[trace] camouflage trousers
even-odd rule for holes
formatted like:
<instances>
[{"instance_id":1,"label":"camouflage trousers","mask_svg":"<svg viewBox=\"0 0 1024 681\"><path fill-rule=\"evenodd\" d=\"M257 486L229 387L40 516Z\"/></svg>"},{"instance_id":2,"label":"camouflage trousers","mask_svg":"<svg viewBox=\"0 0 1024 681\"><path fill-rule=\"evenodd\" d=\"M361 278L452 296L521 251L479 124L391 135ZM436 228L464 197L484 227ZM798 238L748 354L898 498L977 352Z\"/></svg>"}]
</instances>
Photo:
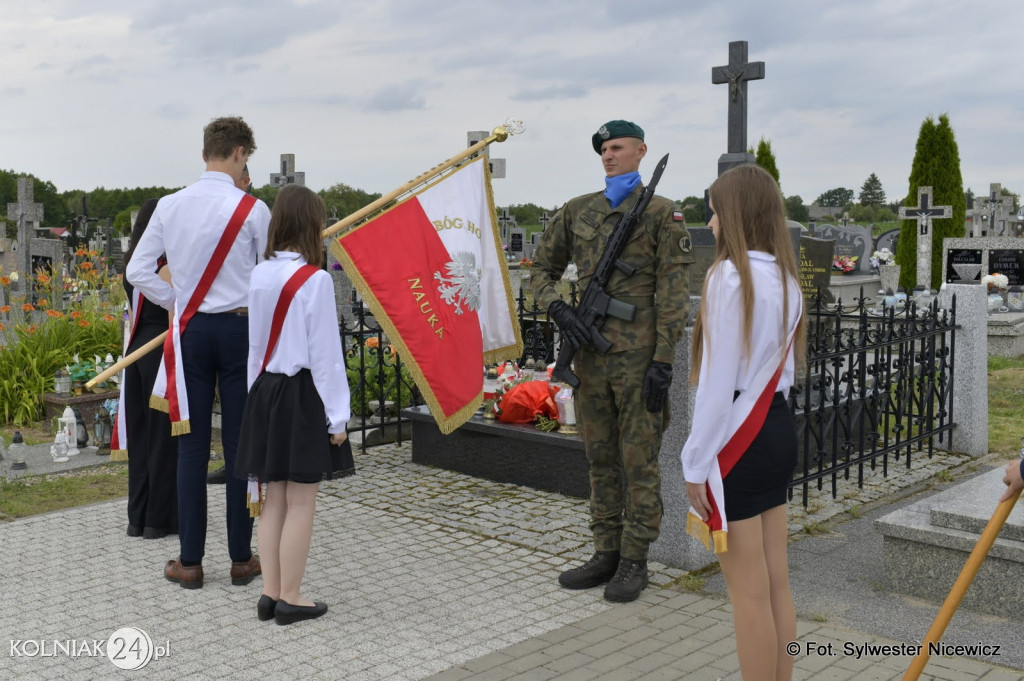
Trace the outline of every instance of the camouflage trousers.
<instances>
[{"instance_id":1,"label":"camouflage trousers","mask_svg":"<svg viewBox=\"0 0 1024 681\"><path fill-rule=\"evenodd\" d=\"M648 412L642 397L643 380L652 358L653 348L600 355L591 349L580 349L576 354L574 368L581 381L575 400L589 466L591 527L597 551L619 551L623 557L633 560L646 560L649 545L658 537L663 510L658 457L663 433L669 422L669 407L658 413Z\"/></svg>"}]
</instances>

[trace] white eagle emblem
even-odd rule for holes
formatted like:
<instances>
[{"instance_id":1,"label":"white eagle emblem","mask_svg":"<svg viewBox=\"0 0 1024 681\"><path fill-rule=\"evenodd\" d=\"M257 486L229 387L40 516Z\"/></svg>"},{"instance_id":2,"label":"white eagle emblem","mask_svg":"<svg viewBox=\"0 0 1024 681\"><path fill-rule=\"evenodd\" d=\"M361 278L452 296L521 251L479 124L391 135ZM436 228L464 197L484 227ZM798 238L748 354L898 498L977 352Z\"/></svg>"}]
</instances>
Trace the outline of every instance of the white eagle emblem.
<instances>
[{"instance_id":1,"label":"white eagle emblem","mask_svg":"<svg viewBox=\"0 0 1024 681\"><path fill-rule=\"evenodd\" d=\"M451 260L445 267L448 277L443 276L440 272L434 272L434 279L439 282L438 291L446 303L455 307L454 312L458 315L464 314L461 305L465 305L470 311L476 311L480 306L481 270L477 268L475 256L472 252L456 252Z\"/></svg>"}]
</instances>

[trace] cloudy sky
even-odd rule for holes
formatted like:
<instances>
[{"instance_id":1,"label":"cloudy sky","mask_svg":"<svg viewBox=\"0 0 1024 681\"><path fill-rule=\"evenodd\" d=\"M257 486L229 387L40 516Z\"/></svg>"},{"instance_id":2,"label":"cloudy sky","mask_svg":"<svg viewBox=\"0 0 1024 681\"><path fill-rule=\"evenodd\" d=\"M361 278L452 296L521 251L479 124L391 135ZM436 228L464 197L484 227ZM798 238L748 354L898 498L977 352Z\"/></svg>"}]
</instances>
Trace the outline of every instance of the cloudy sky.
<instances>
[{"instance_id":1,"label":"cloudy sky","mask_svg":"<svg viewBox=\"0 0 1024 681\"><path fill-rule=\"evenodd\" d=\"M650 151L642 172L664 153L672 155L658 192L675 199L698 194L715 178L718 157L726 151L727 86L711 84L711 68L728 62L728 42L747 40L751 61L765 61L766 79L749 84L749 141L771 140L785 193L810 200L838 185L858 190L870 173L877 173L890 199L904 196L918 131L924 118L948 112L958 141L965 186L985 194L991 181L1024 193L1024 4L991 0L728 1L652 0L433 0L217 0L1 0L0 45L4 68L0 70L0 167L51 180L59 190L189 184L201 173L201 127L218 115L242 115L254 127L258 148L249 165L257 185L266 184L282 153L293 153L309 187L320 189L340 182L369 191L387 192L464 148L467 131L489 129L512 115L525 121L525 134L492 146L492 157L507 159L507 178L493 182L498 205L531 202L553 207L578 194L601 188L603 174L589 137L606 119L627 118L644 126Z\"/></svg>"}]
</instances>

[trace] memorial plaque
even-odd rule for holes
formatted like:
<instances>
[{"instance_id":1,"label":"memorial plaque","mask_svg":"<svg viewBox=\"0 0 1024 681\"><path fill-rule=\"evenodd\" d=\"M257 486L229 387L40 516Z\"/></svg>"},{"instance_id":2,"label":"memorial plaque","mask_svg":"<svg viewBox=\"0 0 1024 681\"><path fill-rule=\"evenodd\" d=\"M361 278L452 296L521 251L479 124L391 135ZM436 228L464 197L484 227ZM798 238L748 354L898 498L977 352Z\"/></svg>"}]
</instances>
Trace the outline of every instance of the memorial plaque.
<instances>
[{"instance_id":1,"label":"memorial plaque","mask_svg":"<svg viewBox=\"0 0 1024 681\"><path fill-rule=\"evenodd\" d=\"M947 265L944 279L946 283L970 283L980 280L982 265L982 249L951 248L947 249L946 258Z\"/></svg>"},{"instance_id":2,"label":"memorial plaque","mask_svg":"<svg viewBox=\"0 0 1024 681\"><path fill-rule=\"evenodd\" d=\"M994 249L989 251L988 274L999 273L1005 275L1008 280L1008 285L1024 285L1024 249Z\"/></svg>"},{"instance_id":3,"label":"memorial plaque","mask_svg":"<svg viewBox=\"0 0 1024 681\"><path fill-rule=\"evenodd\" d=\"M833 302L833 297L828 288L831 277L835 242L831 240L819 239L807 236L801 236L800 255L798 263L799 269L800 285L806 301L812 302L820 290L823 303Z\"/></svg>"},{"instance_id":4,"label":"memorial plaque","mask_svg":"<svg viewBox=\"0 0 1024 681\"><path fill-rule=\"evenodd\" d=\"M524 254L525 233L525 229L517 227L513 227L510 231L509 246L509 253L517 258L522 258Z\"/></svg>"}]
</instances>

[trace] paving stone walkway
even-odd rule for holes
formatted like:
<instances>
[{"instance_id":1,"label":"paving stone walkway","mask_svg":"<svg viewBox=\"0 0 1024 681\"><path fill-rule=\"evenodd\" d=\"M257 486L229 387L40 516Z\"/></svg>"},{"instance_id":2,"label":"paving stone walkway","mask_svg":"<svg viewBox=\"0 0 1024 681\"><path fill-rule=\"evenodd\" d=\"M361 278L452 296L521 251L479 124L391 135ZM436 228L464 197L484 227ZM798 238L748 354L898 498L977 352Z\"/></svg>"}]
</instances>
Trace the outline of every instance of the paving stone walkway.
<instances>
[{"instance_id":1,"label":"paving stone walkway","mask_svg":"<svg viewBox=\"0 0 1024 681\"><path fill-rule=\"evenodd\" d=\"M257 621L254 611L261 586L232 587L223 524L223 486L210 486L210 518L204 588L190 592L162 579L163 563L177 555L177 537L152 540L126 537L124 499L0 524L0 680L132 678L97 651L119 629L132 626L147 633L158 656L134 674L147 679L251 679L316 678L358 681L418 679L738 679L730 606L712 585L698 593L684 591L684 572L652 563L652 585L636 603L615 606L603 600L599 589L573 593L556 584L557 573L590 553L587 502L411 464L408 445L379 447L357 457L358 476L324 485L319 498L312 549L303 591L331 605L324 618L287 627ZM804 619L799 623L797 679L899 679L909 657L857 657L842 653L845 642L909 643L925 634L918 630L894 640L827 620ZM980 660L957 656L932 659L922 679L1024 679L1023 671L1001 665L1002 657ZM841 652L830 656L806 648L812 640Z\"/></svg>"}]
</instances>

